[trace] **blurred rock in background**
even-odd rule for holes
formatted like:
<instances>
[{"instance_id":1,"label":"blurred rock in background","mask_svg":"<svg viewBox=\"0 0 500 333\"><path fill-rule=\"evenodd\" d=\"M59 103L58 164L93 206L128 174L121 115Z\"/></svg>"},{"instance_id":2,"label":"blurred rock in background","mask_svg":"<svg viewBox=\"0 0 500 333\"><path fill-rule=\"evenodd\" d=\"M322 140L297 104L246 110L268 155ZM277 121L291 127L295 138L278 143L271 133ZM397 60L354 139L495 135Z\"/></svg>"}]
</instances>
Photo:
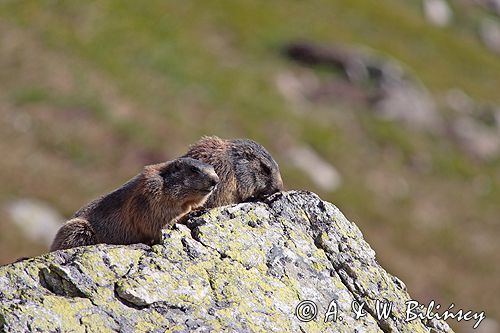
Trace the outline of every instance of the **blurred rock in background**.
<instances>
[{"instance_id":1,"label":"blurred rock in background","mask_svg":"<svg viewBox=\"0 0 500 333\"><path fill-rule=\"evenodd\" d=\"M450 128L452 136L464 151L473 157L485 160L493 160L500 156L500 107L492 105L480 105L462 91L457 89L453 89L446 95L446 101L449 107L455 112L451 119Z\"/></svg>"},{"instance_id":2,"label":"blurred rock in background","mask_svg":"<svg viewBox=\"0 0 500 333\"><path fill-rule=\"evenodd\" d=\"M423 9L425 16L428 21L434 25L442 27L447 26L451 22L452 18L452 12L446 0L423 0Z\"/></svg>"},{"instance_id":3,"label":"blurred rock in background","mask_svg":"<svg viewBox=\"0 0 500 333\"><path fill-rule=\"evenodd\" d=\"M489 18L486 18L481 21L479 29L479 35L482 41L487 48L496 53L500 54L500 22L497 20Z\"/></svg>"},{"instance_id":4,"label":"blurred rock in background","mask_svg":"<svg viewBox=\"0 0 500 333\"><path fill-rule=\"evenodd\" d=\"M12 222L14 223L16 227L20 228L27 237L33 241L43 243L49 247L52 242L54 237L64 220L63 218L56 210L46 203L35 199L21 199L10 202L6 207L6 209Z\"/></svg>"},{"instance_id":5,"label":"blurred rock in background","mask_svg":"<svg viewBox=\"0 0 500 333\"><path fill-rule=\"evenodd\" d=\"M336 168L327 162L310 147L304 145L300 146L292 147L287 150L286 154L292 165L298 168L312 180L316 186L325 191L334 191L338 189L342 182L340 175Z\"/></svg>"},{"instance_id":6,"label":"blurred rock in background","mask_svg":"<svg viewBox=\"0 0 500 333\"><path fill-rule=\"evenodd\" d=\"M331 45L323 45L302 41L289 43L285 48L285 54L292 59L313 69L322 70L321 75L317 74L316 80L304 75L301 80L290 76L284 77L277 81L281 91L292 99L297 100L298 92L302 92L306 97L313 101L327 101L331 103L346 102L351 106L359 106L361 102L366 107L370 107L382 118L401 122L409 128L434 132L442 129L442 120L436 109L434 101L431 95L423 85L409 74L397 60L377 54L374 50L362 49L353 46ZM328 71L330 75L326 76L324 71Z\"/></svg>"}]
</instances>

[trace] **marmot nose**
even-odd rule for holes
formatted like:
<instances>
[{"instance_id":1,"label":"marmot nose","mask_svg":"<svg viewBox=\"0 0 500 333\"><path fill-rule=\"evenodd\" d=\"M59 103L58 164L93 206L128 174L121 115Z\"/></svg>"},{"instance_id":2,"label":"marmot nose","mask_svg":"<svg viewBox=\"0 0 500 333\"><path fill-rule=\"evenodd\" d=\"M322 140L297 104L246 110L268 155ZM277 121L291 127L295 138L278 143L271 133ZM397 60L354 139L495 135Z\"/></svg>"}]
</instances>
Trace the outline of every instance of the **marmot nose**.
<instances>
[{"instance_id":1,"label":"marmot nose","mask_svg":"<svg viewBox=\"0 0 500 333\"><path fill-rule=\"evenodd\" d=\"M216 175L214 178L210 178L210 185L213 186L217 185L219 183L219 179Z\"/></svg>"}]
</instances>

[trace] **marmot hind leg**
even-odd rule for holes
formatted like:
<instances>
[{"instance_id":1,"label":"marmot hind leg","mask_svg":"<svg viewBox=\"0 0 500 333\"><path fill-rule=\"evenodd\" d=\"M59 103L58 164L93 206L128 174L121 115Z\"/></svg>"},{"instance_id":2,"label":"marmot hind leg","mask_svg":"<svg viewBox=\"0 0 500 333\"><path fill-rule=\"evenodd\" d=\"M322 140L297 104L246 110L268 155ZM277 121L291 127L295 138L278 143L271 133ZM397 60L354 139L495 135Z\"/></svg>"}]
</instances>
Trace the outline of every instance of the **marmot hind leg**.
<instances>
[{"instance_id":1,"label":"marmot hind leg","mask_svg":"<svg viewBox=\"0 0 500 333\"><path fill-rule=\"evenodd\" d=\"M79 218L75 218L68 221L61 227L57 233L50 249L50 251L54 251L58 250L67 249L80 246L92 245L97 244L95 233L92 227L88 221L84 219Z\"/></svg>"}]
</instances>

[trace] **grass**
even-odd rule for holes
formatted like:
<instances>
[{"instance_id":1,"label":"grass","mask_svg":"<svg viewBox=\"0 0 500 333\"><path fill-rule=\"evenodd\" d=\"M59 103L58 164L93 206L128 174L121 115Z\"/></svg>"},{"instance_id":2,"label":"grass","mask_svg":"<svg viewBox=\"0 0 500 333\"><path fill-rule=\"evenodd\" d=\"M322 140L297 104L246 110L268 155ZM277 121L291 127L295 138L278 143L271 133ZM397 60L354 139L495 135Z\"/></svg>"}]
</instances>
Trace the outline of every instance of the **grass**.
<instances>
[{"instance_id":1,"label":"grass","mask_svg":"<svg viewBox=\"0 0 500 333\"><path fill-rule=\"evenodd\" d=\"M298 107L284 98L275 87L275 78L282 73L296 70L298 66L283 58L279 52L286 42L303 39L321 42L362 45L399 60L408 72L419 78L439 102L449 89L460 88L479 101L500 104L498 92L500 61L479 43L474 30L484 12L454 3L455 19L451 27L442 29L427 25L415 3L390 0L371 2L361 0L298 2L218 1L211 3L149 1L147 6L139 2L110 0L106 1L11 1L0 4L0 107L3 111L0 120L0 184L0 204L16 197L35 197L47 201L68 216L89 200L124 183L146 164L176 157L203 134L215 134L225 137L251 137L264 144L280 162L287 188L311 189L339 206L348 218L356 222L377 252L379 260L408 285L411 293L421 299L438 298L442 304L459 303L465 308L484 309L493 317L500 318L500 301L493 297L500 292L498 260L499 247L490 236L498 233L499 161L483 163L465 155L453 142L441 136L409 131L394 123L379 120L362 108L308 103ZM343 185L336 193L321 192L300 171L288 166L283 152L289 143L307 143L342 173ZM43 252L41 244L29 244L19 232L9 230L7 216L2 214L0 262ZM17 119L29 119L27 132L15 124ZM443 265L438 274L426 270L437 262ZM477 246L477 240L487 239L485 246Z\"/></svg>"}]
</instances>

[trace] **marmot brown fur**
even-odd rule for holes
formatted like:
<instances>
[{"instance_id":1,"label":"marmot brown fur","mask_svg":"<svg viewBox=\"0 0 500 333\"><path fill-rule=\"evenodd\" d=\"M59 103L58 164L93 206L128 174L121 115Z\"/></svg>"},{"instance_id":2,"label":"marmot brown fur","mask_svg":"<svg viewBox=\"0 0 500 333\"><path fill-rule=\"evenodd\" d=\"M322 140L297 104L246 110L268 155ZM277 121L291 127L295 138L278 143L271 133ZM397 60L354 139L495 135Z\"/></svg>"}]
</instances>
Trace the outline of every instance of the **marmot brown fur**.
<instances>
[{"instance_id":1,"label":"marmot brown fur","mask_svg":"<svg viewBox=\"0 0 500 333\"><path fill-rule=\"evenodd\" d=\"M258 200L273 193L283 190L283 184L278 165L263 146L249 139L240 139L226 140L213 136L203 138L192 146L184 157L191 157L212 165L220 179L220 183L202 207L209 208L235 203Z\"/></svg>"},{"instance_id":2,"label":"marmot brown fur","mask_svg":"<svg viewBox=\"0 0 500 333\"><path fill-rule=\"evenodd\" d=\"M167 224L173 224L178 219L195 208L203 205L218 183L219 179L212 166L191 158L180 158L172 161L144 167L143 171L116 190L93 201L76 212L72 219L65 223L59 230L51 247L51 251L101 243L116 244L126 244L139 243L156 244L161 241L161 228Z\"/></svg>"}]
</instances>

